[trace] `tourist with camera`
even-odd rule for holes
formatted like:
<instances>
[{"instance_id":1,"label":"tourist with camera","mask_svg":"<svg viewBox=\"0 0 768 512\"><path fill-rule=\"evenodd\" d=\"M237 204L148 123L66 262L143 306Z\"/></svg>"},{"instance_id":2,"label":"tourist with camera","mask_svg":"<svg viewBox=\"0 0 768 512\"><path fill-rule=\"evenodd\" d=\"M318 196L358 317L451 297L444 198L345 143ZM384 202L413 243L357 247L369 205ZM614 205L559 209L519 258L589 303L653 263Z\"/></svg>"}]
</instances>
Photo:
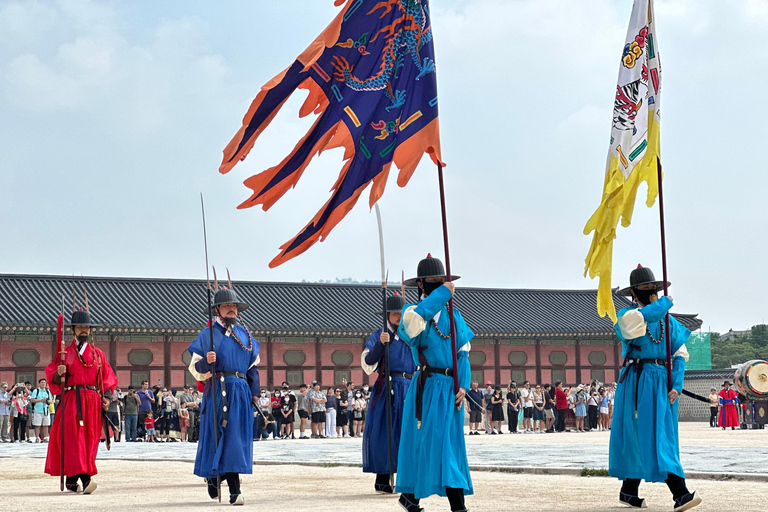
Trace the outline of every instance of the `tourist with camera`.
<instances>
[{"instance_id":1,"label":"tourist with camera","mask_svg":"<svg viewBox=\"0 0 768 512\"><path fill-rule=\"evenodd\" d=\"M122 415L126 433L126 442L137 442L137 435L139 412L139 408L141 404L141 400L136 393L134 386L128 386L128 393L123 396L123 411Z\"/></svg>"},{"instance_id":2,"label":"tourist with camera","mask_svg":"<svg viewBox=\"0 0 768 512\"><path fill-rule=\"evenodd\" d=\"M49 428L51 423L50 412L50 405L52 402L53 396L48 389L46 378L41 378L38 382L38 387L30 394L30 401L33 405L32 426L33 424L37 443L48 441Z\"/></svg>"}]
</instances>

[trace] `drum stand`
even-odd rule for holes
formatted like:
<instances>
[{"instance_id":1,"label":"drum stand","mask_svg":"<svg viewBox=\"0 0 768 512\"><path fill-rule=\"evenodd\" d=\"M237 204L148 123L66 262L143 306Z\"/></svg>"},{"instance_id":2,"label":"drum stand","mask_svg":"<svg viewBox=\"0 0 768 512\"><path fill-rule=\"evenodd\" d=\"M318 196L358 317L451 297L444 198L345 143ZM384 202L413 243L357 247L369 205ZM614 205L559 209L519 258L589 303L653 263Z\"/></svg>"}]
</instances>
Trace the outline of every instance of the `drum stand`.
<instances>
[{"instance_id":1,"label":"drum stand","mask_svg":"<svg viewBox=\"0 0 768 512\"><path fill-rule=\"evenodd\" d=\"M765 411L768 411L768 401L762 400L755 401L747 398L742 402L746 407L739 406L739 411L742 418L740 425L740 429L764 429L766 422L768 422ZM762 413L760 410L762 407Z\"/></svg>"}]
</instances>

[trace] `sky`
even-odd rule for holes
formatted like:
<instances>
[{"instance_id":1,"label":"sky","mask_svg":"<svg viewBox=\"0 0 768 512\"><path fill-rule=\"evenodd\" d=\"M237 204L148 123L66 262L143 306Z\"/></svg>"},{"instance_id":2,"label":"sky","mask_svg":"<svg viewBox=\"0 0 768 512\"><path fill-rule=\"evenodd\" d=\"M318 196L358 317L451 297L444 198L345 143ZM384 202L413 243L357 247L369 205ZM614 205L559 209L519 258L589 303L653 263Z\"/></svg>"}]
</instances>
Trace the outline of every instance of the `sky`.
<instances>
[{"instance_id":1,"label":"sky","mask_svg":"<svg viewBox=\"0 0 768 512\"><path fill-rule=\"evenodd\" d=\"M260 208L235 209L251 192L242 181L278 163L307 131L314 117L297 118L306 92L296 92L257 142L247 159L225 176L217 173L222 153L260 87L292 62L338 12L332 0L230 1L0 1L0 273L179 278L203 278L205 271L199 193L205 197L210 262L222 272L227 266L235 280L285 281L381 278L375 214L368 209L366 191L355 208L324 242L274 270L267 266L282 244L294 236L326 201L343 162L341 149L328 151L313 161L296 187L265 213ZM456 285L494 288L595 289L598 282L584 277L584 259L592 239L581 232L601 198L618 67L632 5L631 0L431 0L452 270L463 277ZM657 45L663 64L661 137L669 278L676 312L698 313L708 331L742 330L766 321L768 172L764 158L768 111L768 1L656 0ZM436 169L425 157L407 188L398 188L393 171L381 202L389 279L415 275L416 263L428 253L444 258ZM632 225L619 230L614 246L613 286L627 286L629 272L641 262L662 278L658 207L644 207L645 185L641 185Z\"/></svg>"}]
</instances>

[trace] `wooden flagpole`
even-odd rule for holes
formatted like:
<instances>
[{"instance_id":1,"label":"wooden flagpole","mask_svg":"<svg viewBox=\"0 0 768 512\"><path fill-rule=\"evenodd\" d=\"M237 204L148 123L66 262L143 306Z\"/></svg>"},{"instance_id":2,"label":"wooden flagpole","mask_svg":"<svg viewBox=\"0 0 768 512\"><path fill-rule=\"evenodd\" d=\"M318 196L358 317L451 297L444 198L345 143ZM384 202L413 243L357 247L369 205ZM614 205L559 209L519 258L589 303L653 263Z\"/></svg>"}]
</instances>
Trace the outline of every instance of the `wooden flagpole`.
<instances>
[{"instance_id":1,"label":"wooden flagpole","mask_svg":"<svg viewBox=\"0 0 768 512\"><path fill-rule=\"evenodd\" d=\"M657 172L659 203L660 225L661 251L662 260L663 288L665 296L668 296L668 286L666 253L665 230L664 204L663 199L662 174L661 158L657 157ZM670 333L669 312L667 312L664 319L665 325L666 359L668 391L671 391L673 386L672 379L671 342Z\"/></svg>"},{"instance_id":2,"label":"wooden flagpole","mask_svg":"<svg viewBox=\"0 0 768 512\"><path fill-rule=\"evenodd\" d=\"M447 223L442 162L438 160L437 164L441 209L446 269L446 282L451 282L451 271ZM457 346L455 331L455 323L453 307L453 299L452 296L448 303L448 309L450 324L450 333L452 352L452 365L454 388L454 393L457 394L459 390L457 359Z\"/></svg>"}]
</instances>

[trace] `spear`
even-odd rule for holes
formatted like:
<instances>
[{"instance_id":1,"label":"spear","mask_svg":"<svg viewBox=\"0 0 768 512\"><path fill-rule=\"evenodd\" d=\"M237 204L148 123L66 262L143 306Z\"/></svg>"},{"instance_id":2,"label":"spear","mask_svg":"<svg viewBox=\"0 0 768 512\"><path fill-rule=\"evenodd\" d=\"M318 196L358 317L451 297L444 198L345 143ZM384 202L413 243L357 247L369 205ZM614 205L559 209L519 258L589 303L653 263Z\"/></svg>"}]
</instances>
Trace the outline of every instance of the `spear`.
<instances>
[{"instance_id":1,"label":"spear","mask_svg":"<svg viewBox=\"0 0 768 512\"><path fill-rule=\"evenodd\" d=\"M210 351L215 352L213 333L212 302L212 295L209 271L207 244L207 238L203 196L201 192L201 203L203 227L206 268L206 281L208 308L208 327L210 335ZM217 404L215 388L216 377L216 361L211 364L211 375L210 382L211 386L212 408L214 431L215 447L218 451L219 437L217 415ZM216 481L216 485L219 504L221 501L221 493L220 476L217 472Z\"/></svg>"},{"instance_id":2,"label":"spear","mask_svg":"<svg viewBox=\"0 0 768 512\"><path fill-rule=\"evenodd\" d=\"M57 416L60 417L59 425L60 429L60 489L63 493L65 489L64 458L64 448L65 444L64 439L64 427L65 423L64 418L64 389L66 385L66 372L61 377L61 387L62 389L58 414ZM60 360L60 366L65 364L66 347L63 336L64 310L65 299L63 293L62 298L61 311L57 320L57 343L60 348L59 354Z\"/></svg>"},{"instance_id":3,"label":"spear","mask_svg":"<svg viewBox=\"0 0 768 512\"><path fill-rule=\"evenodd\" d=\"M395 468L394 470L392 411L392 384L390 370L390 347L392 340L390 338L390 342L385 344L385 368L386 398L385 403L387 423L388 462L390 481L390 486L394 486L394 480ZM380 251L382 286L383 324L383 332L388 332L387 293L387 288L388 274L385 269L385 259L383 231L380 210L377 202L375 206L378 228L380 247Z\"/></svg>"}]
</instances>

